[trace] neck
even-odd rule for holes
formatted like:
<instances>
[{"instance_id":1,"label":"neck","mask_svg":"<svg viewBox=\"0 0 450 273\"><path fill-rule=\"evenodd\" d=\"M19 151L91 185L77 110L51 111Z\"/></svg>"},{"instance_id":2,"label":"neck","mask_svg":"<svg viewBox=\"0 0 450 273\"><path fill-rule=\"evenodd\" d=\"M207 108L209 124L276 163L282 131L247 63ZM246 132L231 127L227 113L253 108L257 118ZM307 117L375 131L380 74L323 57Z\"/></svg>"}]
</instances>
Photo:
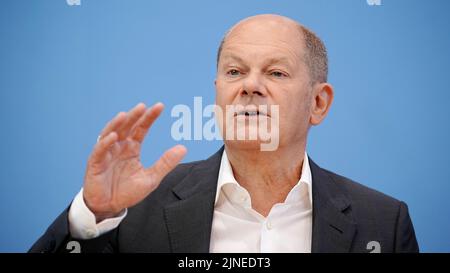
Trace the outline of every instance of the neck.
<instances>
[{"instance_id":1,"label":"neck","mask_svg":"<svg viewBox=\"0 0 450 273\"><path fill-rule=\"evenodd\" d=\"M298 145L298 147L292 147L280 148L272 152L260 151L259 149L253 150L248 150L231 147L226 145L225 149L235 177L239 184L249 192L254 210L266 217L269 213L274 204L284 202L288 194L297 183L301 176L302 167L305 153L305 145Z\"/></svg>"}]
</instances>

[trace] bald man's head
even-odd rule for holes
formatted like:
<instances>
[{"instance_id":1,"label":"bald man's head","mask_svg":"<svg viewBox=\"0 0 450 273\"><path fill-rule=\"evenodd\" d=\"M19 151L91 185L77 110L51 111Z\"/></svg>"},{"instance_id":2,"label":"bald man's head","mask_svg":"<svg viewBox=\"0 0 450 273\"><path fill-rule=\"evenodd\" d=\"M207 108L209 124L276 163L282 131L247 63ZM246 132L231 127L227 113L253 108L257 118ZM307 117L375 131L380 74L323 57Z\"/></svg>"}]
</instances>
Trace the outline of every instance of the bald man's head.
<instances>
[{"instance_id":1,"label":"bald man's head","mask_svg":"<svg viewBox=\"0 0 450 273\"><path fill-rule=\"evenodd\" d=\"M271 25L283 26L279 31L286 31L289 29L296 29L297 37L293 37L289 42L296 43L301 43L304 49L303 56L300 57L307 67L310 75L311 84L327 82L328 70L328 61L326 47L320 38L313 32L299 23L287 17L270 14L264 14L246 18L239 22L227 31L220 44L217 55L217 66L219 63L222 50L229 37L236 33L236 32L255 31L258 26ZM259 30L264 31L262 27Z\"/></svg>"}]
</instances>

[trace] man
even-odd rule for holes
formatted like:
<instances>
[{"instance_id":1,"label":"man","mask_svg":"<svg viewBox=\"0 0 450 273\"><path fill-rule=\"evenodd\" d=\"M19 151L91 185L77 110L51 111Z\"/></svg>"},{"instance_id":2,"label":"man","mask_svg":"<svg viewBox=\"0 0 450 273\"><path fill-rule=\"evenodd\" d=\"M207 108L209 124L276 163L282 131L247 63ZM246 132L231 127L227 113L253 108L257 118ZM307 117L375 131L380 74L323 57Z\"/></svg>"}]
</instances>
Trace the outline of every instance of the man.
<instances>
[{"instance_id":1,"label":"man","mask_svg":"<svg viewBox=\"0 0 450 273\"><path fill-rule=\"evenodd\" d=\"M271 130L277 132L277 148L269 151L261 150L262 138L250 139L237 139L232 136L224 137L225 146L207 160L177 165L187 152L181 144L171 148L151 167L145 169L140 162L140 147L149 128L162 111L163 105L159 103L149 108L140 103L127 113L120 113L106 125L88 161L83 188L66 211L62 213L29 251L34 252L61 252L73 250L84 252L418 252L418 246L406 204L321 168L309 159L305 151L308 131L311 126L320 124L327 114L333 99L333 88L327 81L327 57L324 45L316 35L295 21L278 15L259 15L245 19L230 29L224 38L218 52L216 87L216 103L222 110L231 105L241 105L245 109L233 115L218 114L218 122L223 135L230 128L241 127L247 132L270 121ZM259 106L279 106L279 115L269 110Z\"/></svg>"}]
</instances>

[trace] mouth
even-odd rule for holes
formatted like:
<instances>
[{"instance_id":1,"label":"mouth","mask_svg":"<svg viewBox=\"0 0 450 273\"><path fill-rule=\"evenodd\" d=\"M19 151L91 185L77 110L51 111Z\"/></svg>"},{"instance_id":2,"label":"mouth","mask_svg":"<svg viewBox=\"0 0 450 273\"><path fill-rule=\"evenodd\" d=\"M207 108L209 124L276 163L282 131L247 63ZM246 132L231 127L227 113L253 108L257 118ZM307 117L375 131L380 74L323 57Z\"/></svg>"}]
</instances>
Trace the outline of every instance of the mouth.
<instances>
[{"instance_id":1,"label":"mouth","mask_svg":"<svg viewBox=\"0 0 450 273\"><path fill-rule=\"evenodd\" d=\"M267 112L258 110L243 110L238 112L237 111L234 115L235 117L239 116L252 117L256 117L261 116L270 117Z\"/></svg>"}]
</instances>

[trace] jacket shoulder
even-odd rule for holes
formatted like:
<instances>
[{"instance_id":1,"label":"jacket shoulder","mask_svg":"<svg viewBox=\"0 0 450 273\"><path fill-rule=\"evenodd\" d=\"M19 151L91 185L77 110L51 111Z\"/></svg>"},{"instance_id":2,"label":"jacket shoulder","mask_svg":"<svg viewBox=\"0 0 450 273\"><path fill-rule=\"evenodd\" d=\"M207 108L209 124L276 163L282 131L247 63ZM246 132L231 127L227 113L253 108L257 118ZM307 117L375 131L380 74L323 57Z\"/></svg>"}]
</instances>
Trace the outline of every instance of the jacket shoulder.
<instances>
[{"instance_id":1,"label":"jacket shoulder","mask_svg":"<svg viewBox=\"0 0 450 273\"><path fill-rule=\"evenodd\" d=\"M326 174L330 176L333 181L344 189L346 194L352 201L357 202L366 202L375 205L381 205L384 207L389 207L398 209L401 201L393 197L374 189L364 185L351 179L335 173L325 169L322 169Z\"/></svg>"},{"instance_id":2,"label":"jacket shoulder","mask_svg":"<svg viewBox=\"0 0 450 273\"><path fill-rule=\"evenodd\" d=\"M356 249L365 249L368 241L374 240L380 243L384 252L418 252L419 249L413 226L406 203L395 198L354 181L350 179L327 170L322 169L334 182L337 187L341 188L351 203L349 214L351 214L358 227L358 232L354 244Z\"/></svg>"}]
</instances>

